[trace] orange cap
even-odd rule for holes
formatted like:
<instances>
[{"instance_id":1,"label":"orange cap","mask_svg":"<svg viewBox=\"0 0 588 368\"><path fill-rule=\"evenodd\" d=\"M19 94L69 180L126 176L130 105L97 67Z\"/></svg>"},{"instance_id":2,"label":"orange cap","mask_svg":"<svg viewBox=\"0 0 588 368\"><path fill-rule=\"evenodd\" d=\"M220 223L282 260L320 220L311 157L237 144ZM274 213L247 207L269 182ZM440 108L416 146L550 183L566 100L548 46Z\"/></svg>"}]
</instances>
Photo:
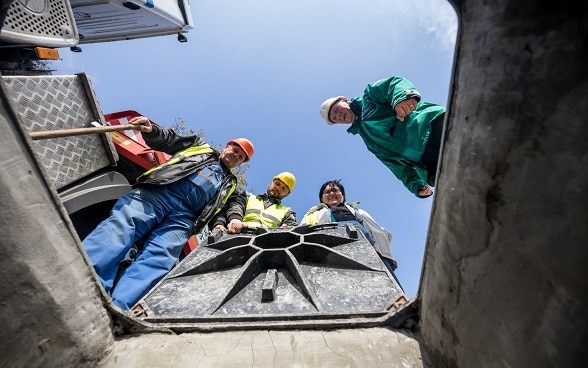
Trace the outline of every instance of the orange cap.
<instances>
[{"instance_id":1,"label":"orange cap","mask_svg":"<svg viewBox=\"0 0 588 368\"><path fill-rule=\"evenodd\" d=\"M236 144L244 151L246 155L246 159L243 161L245 162L249 161L251 157L254 153L254 147L251 141L245 138L237 138L227 142L227 146L229 144Z\"/></svg>"}]
</instances>

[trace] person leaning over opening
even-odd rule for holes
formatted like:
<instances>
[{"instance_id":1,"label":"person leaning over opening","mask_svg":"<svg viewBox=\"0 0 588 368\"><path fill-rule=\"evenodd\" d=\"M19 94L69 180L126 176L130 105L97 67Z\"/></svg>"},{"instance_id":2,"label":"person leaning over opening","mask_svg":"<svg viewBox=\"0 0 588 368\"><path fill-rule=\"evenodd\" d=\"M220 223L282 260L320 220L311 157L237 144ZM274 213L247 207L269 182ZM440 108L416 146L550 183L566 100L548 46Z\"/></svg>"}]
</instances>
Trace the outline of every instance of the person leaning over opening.
<instances>
[{"instance_id":1,"label":"person leaning over opening","mask_svg":"<svg viewBox=\"0 0 588 368\"><path fill-rule=\"evenodd\" d=\"M173 155L167 162L151 169L140 176L132 190L118 199L108 218L99 224L82 242L88 256L102 284L116 306L125 310L129 309L169 272L177 261L183 247L191 235L199 232L222 206L236 188L237 181L231 170L251 158L254 152L254 145L244 137L228 141L224 149L219 153L206 144L197 136L180 136L172 130L154 125L147 118L140 116L129 120L134 129L140 130L145 141L151 148ZM120 264L136 243L142 243L129 267L119 269Z\"/></svg>"},{"instance_id":2,"label":"person leaning over opening","mask_svg":"<svg viewBox=\"0 0 588 368\"><path fill-rule=\"evenodd\" d=\"M390 251L390 245L392 238L390 232L379 226L371 216L365 211L357 207L360 202L346 202L345 189L340 180L333 180L325 182L320 188L319 193L320 204L309 209L301 221L301 225L312 225L332 223L349 223L357 226L365 235L376 251L387 268L399 284L394 272L397 267L397 263Z\"/></svg>"},{"instance_id":3,"label":"person leaning over opening","mask_svg":"<svg viewBox=\"0 0 588 368\"><path fill-rule=\"evenodd\" d=\"M297 225L296 214L291 208L282 204L281 201L291 193L295 187L296 181L295 176L289 172L283 172L274 176L267 189L265 194L256 195L243 191L233 194L223 209L210 221L209 226L212 231L221 230L232 234L239 233L245 228L252 228L259 227L268 228L289 227Z\"/></svg>"},{"instance_id":4,"label":"person leaning over opening","mask_svg":"<svg viewBox=\"0 0 588 368\"><path fill-rule=\"evenodd\" d=\"M364 91L363 97L348 98L343 96L329 98L322 103L320 110L321 117L329 124L352 124L347 130L349 134L359 134L368 148L404 185L409 191L423 199L433 194L430 187L434 187L444 119L446 108L429 102L421 101L421 95L410 81L398 76L369 83Z\"/></svg>"}]
</instances>

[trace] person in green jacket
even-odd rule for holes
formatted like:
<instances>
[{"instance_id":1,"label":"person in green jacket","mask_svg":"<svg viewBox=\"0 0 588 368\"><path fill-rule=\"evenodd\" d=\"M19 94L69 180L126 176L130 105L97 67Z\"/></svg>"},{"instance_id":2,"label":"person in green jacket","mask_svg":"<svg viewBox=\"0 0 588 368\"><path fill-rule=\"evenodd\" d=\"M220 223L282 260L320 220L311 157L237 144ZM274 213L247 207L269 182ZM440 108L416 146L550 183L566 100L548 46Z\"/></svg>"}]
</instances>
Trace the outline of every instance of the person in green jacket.
<instances>
[{"instance_id":1,"label":"person in green jacket","mask_svg":"<svg viewBox=\"0 0 588 368\"><path fill-rule=\"evenodd\" d=\"M422 199L433 195L431 187L435 187L435 179L440 150L445 111L445 107L421 100L421 95L410 81L402 77L395 76L371 83L366 86L363 96L350 99L344 96L331 97L322 103L320 111L321 116L329 125L338 124L352 124L347 130L349 134L360 135L367 147L404 185L409 191Z\"/></svg>"}]
</instances>

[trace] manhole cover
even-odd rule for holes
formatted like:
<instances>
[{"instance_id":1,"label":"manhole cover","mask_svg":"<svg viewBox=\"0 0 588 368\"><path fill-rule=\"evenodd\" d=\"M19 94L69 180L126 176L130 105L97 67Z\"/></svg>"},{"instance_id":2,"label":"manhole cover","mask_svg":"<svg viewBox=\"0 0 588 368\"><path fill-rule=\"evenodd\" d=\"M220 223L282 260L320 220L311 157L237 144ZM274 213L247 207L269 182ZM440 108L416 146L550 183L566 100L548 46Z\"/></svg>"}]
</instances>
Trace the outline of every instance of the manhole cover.
<instances>
[{"instance_id":1,"label":"manhole cover","mask_svg":"<svg viewBox=\"0 0 588 368\"><path fill-rule=\"evenodd\" d=\"M216 233L192 252L157 285L133 308L132 313L138 320L183 329L195 327L227 325L234 326L314 326L343 324L347 325L376 323L382 320L406 299L402 289L388 271L371 245L358 229L349 225L327 224L329 225L301 226L289 229L260 229L236 235Z\"/></svg>"}]
</instances>

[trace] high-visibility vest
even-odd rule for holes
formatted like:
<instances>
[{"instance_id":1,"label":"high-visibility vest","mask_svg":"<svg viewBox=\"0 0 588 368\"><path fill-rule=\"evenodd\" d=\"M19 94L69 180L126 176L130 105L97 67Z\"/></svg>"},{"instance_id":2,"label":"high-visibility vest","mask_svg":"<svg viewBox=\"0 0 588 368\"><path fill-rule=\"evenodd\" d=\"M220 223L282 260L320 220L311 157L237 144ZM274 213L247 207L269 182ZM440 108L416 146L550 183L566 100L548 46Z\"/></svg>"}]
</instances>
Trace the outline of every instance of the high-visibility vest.
<instances>
[{"instance_id":1,"label":"high-visibility vest","mask_svg":"<svg viewBox=\"0 0 588 368\"><path fill-rule=\"evenodd\" d=\"M142 178L148 176L155 171L167 166L173 165L183 161L190 157L203 154L213 153L215 151L207 144L199 146L192 146L178 152L171 158L169 160L162 164L152 168L145 172L137 179L138 181Z\"/></svg>"},{"instance_id":2,"label":"high-visibility vest","mask_svg":"<svg viewBox=\"0 0 588 368\"><path fill-rule=\"evenodd\" d=\"M242 221L247 222L250 227L254 227L275 228L280 227L284 219L290 208L281 204L273 204L267 208L264 208L263 198L250 193L248 197L245 213Z\"/></svg>"}]
</instances>

